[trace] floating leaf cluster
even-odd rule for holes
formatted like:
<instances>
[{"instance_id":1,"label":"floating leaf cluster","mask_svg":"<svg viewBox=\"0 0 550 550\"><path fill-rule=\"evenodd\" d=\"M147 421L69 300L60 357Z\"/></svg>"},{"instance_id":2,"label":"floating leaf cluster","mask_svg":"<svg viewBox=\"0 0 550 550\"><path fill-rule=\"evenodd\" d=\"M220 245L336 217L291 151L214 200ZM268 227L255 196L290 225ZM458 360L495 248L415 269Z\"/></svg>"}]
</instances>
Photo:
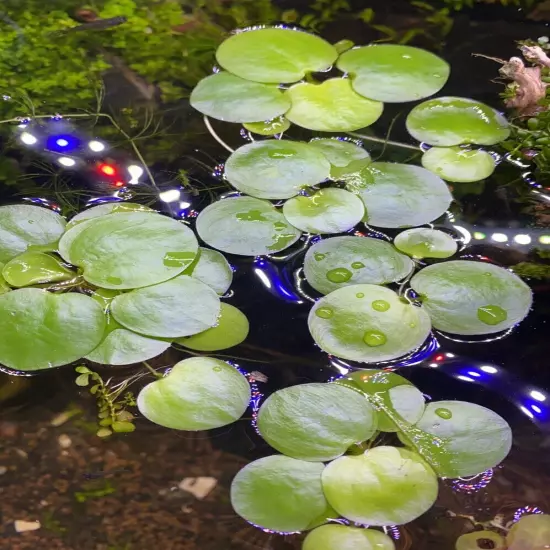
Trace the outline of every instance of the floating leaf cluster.
<instances>
[{"instance_id":1,"label":"floating leaf cluster","mask_svg":"<svg viewBox=\"0 0 550 550\"><path fill-rule=\"evenodd\" d=\"M377 44L355 47L350 43L342 48L334 46L317 36L292 28L268 27L242 30L225 40L218 48L216 58L222 70L202 80L191 93L191 105L205 115L223 121L243 124L247 130L264 136L281 134L293 124L314 131L347 132L370 126L382 115L384 103L399 103L415 101L431 96L443 88L450 74L450 68L446 61L428 51L405 45ZM495 169L496 157L481 149L472 149L472 145L494 145L506 139L510 132L508 123L502 115L487 105L467 98L443 97L428 100L414 107L407 118L407 131L424 145L423 166L446 180L454 182L474 182L488 177ZM342 75L323 79L316 76L337 69ZM242 160L243 150L236 156ZM307 185L307 176L301 184ZM238 188L240 182L232 183Z\"/></svg>"},{"instance_id":2,"label":"floating leaf cluster","mask_svg":"<svg viewBox=\"0 0 550 550\"><path fill-rule=\"evenodd\" d=\"M494 158L484 150L468 151L459 146L475 143L489 146L507 137L508 125L498 112L467 98L430 99L414 107L406 121L411 135L433 146L423 156L424 167L373 160L362 146L342 138L316 138L308 142L285 139L264 139L241 146L230 155L225 165L225 179L239 192L208 206L199 214L196 225L199 236L209 245L225 253L249 256L276 254L313 235L337 235L351 231L361 222L377 228L400 230L393 243L370 237L345 235L317 240L305 255L303 271L308 284L324 296L314 306L307 321L314 340L325 351L344 359L367 363L397 359L422 345L432 328L456 334L478 335L504 331L525 318L531 305L531 290L517 277L501 267L465 261L434 264L413 275L423 259L446 259L458 253L458 240L443 229L422 227L443 217L454 197L439 173L451 181L474 181L493 172ZM219 92L212 106L236 114L233 96L215 82L242 78L252 86L271 86L273 97L279 97L281 108L289 92L292 106L285 116L294 122L292 112L303 112L291 92L299 86L310 86L320 98L332 96L322 87L328 85L348 86L373 100L406 101L425 97L441 89L448 76L448 65L433 54L405 46L370 46L351 49L339 56L336 63L348 76L319 83L301 82L284 91L276 82L290 83L329 66L337 56L323 40L299 31L275 28L245 31L228 38L218 49L218 62L231 73L220 72L208 78L208 85ZM254 108L263 102L261 94L253 93L245 121L254 123ZM201 83L195 92L195 108L212 115L199 101ZM399 293L380 286L403 281ZM404 286L410 278L411 298L403 299ZM335 125L327 129L347 130L346 124ZM333 117L340 107L329 107ZM357 108L351 105L348 111L357 114ZM321 99L310 100L318 107Z\"/></svg>"},{"instance_id":3,"label":"floating leaf cluster","mask_svg":"<svg viewBox=\"0 0 550 550\"><path fill-rule=\"evenodd\" d=\"M2 263L2 279L0 301L0 325L4 336L0 345L0 363L14 370L32 371L61 366L83 358L99 364L118 365L138 363L159 355L175 343L195 349L213 351L236 345L244 340L248 332L248 321L242 313L232 306L221 303L220 298L228 289L232 280L232 269L220 252L200 247L192 230L182 223L147 208L129 203L111 203L94 207L76 216L67 223L59 214L38 206L24 205L4 206L0 208L0 256ZM231 325L230 334L222 328Z\"/></svg>"},{"instance_id":4,"label":"floating leaf cluster","mask_svg":"<svg viewBox=\"0 0 550 550\"><path fill-rule=\"evenodd\" d=\"M407 380L395 373L375 369L355 372L328 384L312 383L288 387L274 393L264 401L258 413L257 426L260 434L279 454L257 460L244 467L234 478L231 489L231 501L236 512L249 522L264 529L286 533L313 529L304 540L303 549L336 550L346 546L361 548L395 548L392 539L379 531L333 524L344 520L373 528L409 523L431 508L438 495L438 477L454 477L476 475L499 464L510 451L512 435L510 428L500 416L482 406L460 401L443 401L426 404L422 393ZM396 432L405 447L373 446L380 432Z\"/></svg>"}]
</instances>

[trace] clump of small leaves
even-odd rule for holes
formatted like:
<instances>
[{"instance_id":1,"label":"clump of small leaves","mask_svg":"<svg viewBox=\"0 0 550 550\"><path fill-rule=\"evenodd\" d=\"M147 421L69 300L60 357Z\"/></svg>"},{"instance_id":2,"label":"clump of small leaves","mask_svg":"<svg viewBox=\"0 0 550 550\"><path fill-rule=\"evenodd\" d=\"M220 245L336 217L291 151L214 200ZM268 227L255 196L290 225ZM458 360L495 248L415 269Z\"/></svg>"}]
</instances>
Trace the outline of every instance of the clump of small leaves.
<instances>
[{"instance_id":1,"label":"clump of small leaves","mask_svg":"<svg viewBox=\"0 0 550 550\"><path fill-rule=\"evenodd\" d=\"M102 377L97 373L84 366L79 366L74 369L78 374L75 382L78 386L85 387L89 387L90 393L96 397L98 409L98 424L97 437L108 437L114 433L127 433L135 430L135 426L133 422L134 415L127 410L127 407L137 406L133 393L129 391L125 391L128 384L127 380L118 385L111 386L111 379L104 381Z\"/></svg>"}]
</instances>

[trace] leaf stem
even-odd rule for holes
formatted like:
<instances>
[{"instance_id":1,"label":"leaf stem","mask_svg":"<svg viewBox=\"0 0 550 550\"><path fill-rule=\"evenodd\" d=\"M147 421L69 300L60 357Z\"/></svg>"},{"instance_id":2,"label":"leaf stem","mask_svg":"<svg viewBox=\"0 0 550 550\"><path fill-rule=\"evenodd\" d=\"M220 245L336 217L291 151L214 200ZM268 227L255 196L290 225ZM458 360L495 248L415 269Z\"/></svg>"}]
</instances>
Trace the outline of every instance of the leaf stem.
<instances>
[{"instance_id":1,"label":"leaf stem","mask_svg":"<svg viewBox=\"0 0 550 550\"><path fill-rule=\"evenodd\" d=\"M143 361L142 363L155 377L159 379L163 377L163 375L158 372L150 366L147 362Z\"/></svg>"},{"instance_id":2,"label":"leaf stem","mask_svg":"<svg viewBox=\"0 0 550 550\"><path fill-rule=\"evenodd\" d=\"M206 127L214 139L227 150L231 153L233 153L234 149L232 148L223 141L217 134L214 130L210 122L209 118L205 115L204 115L203 119Z\"/></svg>"},{"instance_id":3,"label":"leaf stem","mask_svg":"<svg viewBox=\"0 0 550 550\"><path fill-rule=\"evenodd\" d=\"M395 141L368 135L362 134L355 132L348 132L348 135L364 140L375 142L380 144L393 146L416 151L417 152L421 152L420 147Z\"/></svg>"}]
</instances>

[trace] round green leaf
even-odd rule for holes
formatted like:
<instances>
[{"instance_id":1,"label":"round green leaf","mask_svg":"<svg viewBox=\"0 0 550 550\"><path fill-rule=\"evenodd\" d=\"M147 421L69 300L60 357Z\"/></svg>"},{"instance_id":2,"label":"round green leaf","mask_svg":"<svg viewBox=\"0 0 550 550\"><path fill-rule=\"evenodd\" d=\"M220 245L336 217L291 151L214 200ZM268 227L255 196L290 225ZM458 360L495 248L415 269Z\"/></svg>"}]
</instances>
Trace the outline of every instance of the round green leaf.
<instances>
[{"instance_id":1,"label":"round green leaf","mask_svg":"<svg viewBox=\"0 0 550 550\"><path fill-rule=\"evenodd\" d=\"M322 473L323 490L331 506L339 513L349 520L363 524L381 526L405 524L415 519L427 511L435 502L438 492L438 484L436 475L427 463L418 455L405 449L385 446L369 449L364 455L341 457L329 464Z\"/></svg>"},{"instance_id":2,"label":"round green leaf","mask_svg":"<svg viewBox=\"0 0 550 550\"><path fill-rule=\"evenodd\" d=\"M447 332L464 335L489 334L505 330L520 322L528 314L532 301L532 291L518 276L503 268L488 263L460 260L434 264L423 269L411 279L411 286L421 297L424 308L430 315L434 328Z\"/></svg>"},{"instance_id":3,"label":"round green leaf","mask_svg":"<svg viewBox=\"0 0 550 550\"><path fill-rule=\"evenodd\" d=\"M431 328L429 316L423 309L400 300L399 296L391 290L381 286L366 284L358 284L338 289L318 300L311 310L308 319L309 329L314 340L324 351L342 358L367 363L371 363L390 360L404 355L419 347L426 340Z\"/></svg>"},{"instance_id":4,"label":"round green leaf","mask_svg":"<svg viewBox=\"0 0 550 550\"><path fill-rule=\"evenodd\" d=\"M335 380L335 384L347 386L363 393L369 402L376 408L378 415L378 431L393 432L399 431L400 427L390 418L396 415L404 421L410 424L414 424L419 421L423 414L425 406L425 400L423 394L407 379L393 372L376 369L364 369Z\"/></svg>"},{"instance_id":5,"label":"round green leaf","mask_svg":"<svg viewBox=\"0 0 550 550\"><path fill-rule=\"evenodd\" d=\"M508 455L512 444L512 432L505 420L491 410L473 403L458 401L440 401L429 403L416 427L433 437L438 438L443 442L444 453L437 469L438 476L453 478L476 475L496 466Z\"/></svg>"},{"instance_id":6,"label":"round green leaf","mask_svg":"<svg viewBox=\"0 0 550 550\"><path fill-rule=\"evenodd\" d=\"M238 255L253 256L270 254L281 251L295 243L299 238L301 233L287 222L283 215L268 201L247 197L237 197L220 200L208 206L199 214L196 224L197 231L201 238L209 245L224 252Z\"/></svg>"},{"instance_id":7,"label":"round green leaf","mask_svg":"<svg viewBox=\"0 0 550 550\"><path fill-rule=\"evenodd\" d=\"M231 486L231 502L235 512L249 522L259 527L285 533L301 531L309 528L328 512L329 508L321 484L321 475L324 468L323 464L302 461L279 455L272 455L255 461L244 467L235 477Z\"/></svg>"},{"instance_id":8,"label":"round green leaf","mask_svg":"<svg viewBox=\"0 0 550 550\"><path fill-rule=\"evenodd\" d=\"M415 258L448 258L456 253L458 246L456 241L448 234L442 231L428 228L415 228L406 230L397 235L394 240L394 244L397 249Z\"/></svg>"},{"instance_id":9,"label":"round green leaf","mask_svg":"<svg viewBox=\"0 0 550 550\"><path fill-rule=\"evenodd\" d=\"M349 79L333 78L319 84L305 83L306 82L295 84L286 91L286 95L290 98L292 105L285 115L290 122L297 125L311 130L331 132L341 132L357 130L371 125L380 117L383 111L383 104L363 97L355 92L352 87Z\"/></svg>"},{"instance_id":10,"label":"round green leaf","mask_svg":"<svg viewBox=\"0 0 550 550\"><path fill-rule=\"evenodd\" d=\"M287 220L295 227L305 232L314 233L340 233L350 230L361 221L365 212L363 202L354 194L339 188L325 188L309 196L297 196L286 201L283 207L283 213Z\"/></svg>"},{"instance_id":11,"label":"round green leaf","mask_svg":"<svg viewBox=\"0 0 550 550\"><path fill-rule=\"evenodd\" d=\"M348 190L358 193L366 206L368 223L374 226L392 228L423 225L432 221L444 214L452 201L452 196L445 182L435 174L421 167L403 164L383 162L375 162L363 168L360 172L344 178Z\"/></svg>"},{"instance_id":12,"label":"round green leaf","mask_svg":"<svg viewBox=\"0 0 550 550\"><path fill-rule=\"evenodd\" d=\"M122 212L115 215L105 215L82 222L68 230L60 241L59 250L63 258L70 263L82 268L84 278L89 282L102 288L125 289L144 287L165 281L179 274L191 264L197 253L198 243L192 231L184 224L160 214L143 212Z\"/></svg>"},{"instance_id":13,"label":"round green leaf","mask_svg":"<svg viewBox=\"0 0 550 550\"><path fill-rule=\"evenodd\" d=\"M321 240L310 247L306 254L304 262L304 273L309 284L323 294L327 294L341 287L363 283L372 284L385 284L398 281L406 277L414 269L414 264L410 258L400 253L390 244L382 240L366 237L344 236Z\"/></svg>"},{"instance_id":14,"label":"round green leaf","mask_svg":"<svg viewBox=\"0 0 550 550\"><path fill-rule=\"evenodd\" d=\"M108 319L108 327L101 344L84 358L100 364L109 365L126 365L143 362L158 356L169 348L171 344L168 342L142 336L119 325L113 318Z\"/></svg>"},{"instance_id":15,"label":"round green leaf","mask_svg":"<svg viewBox=\"0 0 550 550\"><path fill-rule=\"evenodd\" d=\"M201 80L191 93L190 104L201 113L216 119L228 122L254 122L268 120L283 114L290 108L290 102L281 89L276 85L263 84L244 79L226 72L221 72L207 77Z\"/></svg>"},{"instance_id":16,"label":"round green leaf","mask_svg":"<svg viewBox=\"0 0 550 550\"><path fill-rule=\"evenodd\" d=\"M11 205L0 207L0 262L6 263L16 256L26 251L30 245L54 245L59 240L65 229L66 221L62 216L48 209L37 206L27 205Z\"/></svg>"},{"instance_id":17,"label":"round green leaf","mask_svg":"<svg viewBox=\"0 0 550 550\"><path fill-rule=\"evenodd\" d=\"M30 252L25 252L14 258L5 265L2 270L2 275L5 281L14 287L22 287L42 283L66 281L76 276L76 274L68 268L54 256L41 252Z\"/></svg>"},{"instance_id":18,"label":"round green leaf","mask_svg":"<svg viewBox=\"0 0 550 550\"><path fill-rule=\"evenodd\" d=\"M82 294L72 293L58 295L37 289L29 288L12 291L0 296L0 363L10 368L25 371L32 371L64 365L79 359L94 349L101 341L105 326L105 320L101 307L91 298Z\"/></svg>"},{"instance_id":19,"label":"round green leaf","mask_svg":"<svg viewBox=\"0 0 550 550\"><path fill-rule=\"evenodd\" d=\"M302 188L320 183L330 177L330 165L323 154L306 143L287 140L279 140L273 139L245 144L235 151L228 159L225 166L225 176L232 186L244 193L258 198L275 199L285 199L295 196Z\"/></svg>"},{"instance_id":20,"label":"round green leaf","mask_svg":"<svg viewBox=\"0 0 550 550\"><path fill-rule=\"evenodd\" d=\"M251 395L250 386L244 375L227 363L213 358L201 357L193 357L177 363L164 377L145 386L138 395L137 404L140 411L146 418L155 423L168 428L192 431L208 430L230 424L238 420L248 407Z\"/></svg>"},{"instance_id":21,"label":"round green leaf","mask_svg":"<svg viewBox=\"0 0 550 550\"><path fill-rule=\"evenodd\" d=\"M398 103L422 99L438 92L444 85L449 77L450 67L443 59L425 50L409 46L389 44L380 45L376 44L352 49L341 55L336 66L342 71L351 75L353 88L360 94L371 99L390 103L394 102Z\"/></svg>"},{"instance_id":22,"label":"round green leaf","mask_svg":"<svg viewBox=\"0 0 550 550\"><path fill-rule=\"evenodd\" d=\"M233 271L230 265L226 259L220 252L202 247L199 247L199 253L190 267L185 270L184 274L189 275L208 285L220 295L225 294L230 287L233 279Z\"/></svg>"},{"instance_id":23,"label":"round green leaf","mask_svg":"<svg viewBox=\"0 0 550 550\"><path fill-rule=\"evenodd\" d=\"M128 212L146 212L155 213L155 210L141 204L129 202L118 201L116 202L111 202L98 205L87 209L74 216L69 222L69 227L80 222L109 214Z\"/></svg>"},{"instance_id":24,"label":"round green leaf","mask_svg":"<svg viewBox=\"0 0 550 550\"><path fill-rule=\"evenodd\" d=\"M238 309L231 305L221 302L220 314L217 325L204 331L189 337L176 339L175 342L187 348L202 351L215 351L230 348L243 342L247 337L249 330L249 323L247 317Z\"/></svg>"},{"instance_id":25,"label":"round green leaf","mask_svg":"<svg viewBox=\"0 0 550 550\"><path fill-rule=\"evenodd\" d=\"M471 143L486 145L493 145L504 140L509 136L510 130L507 120L498 112L485 104L470 99L455 97L443 97L426 101L415 107L407 117L406 124L408 132L419 141L432 145L445 147Z\"/></svg>"},{"instance_id":26,"label":"round green leaf","mask_svg":"<svg viewBox=\"0 0 550 550\"><path fill-rule=\"evenodd\" d=\"M237 33L226 40L220 45L216 53L216 59L221 66L228 71L244 79L266 83L286 83L295 82L303 78L307 72L313 72L324 71L331 66L338 56L336 49L326 41L314 35L295 30L278 28L264 28Z\"/></svg>"},{"instance_id":27,"label":"round green leaf","mask_svg":"<svg viewBox=\"0 0 550 550\"><path fill-rule=\"evenodd\" d=\"M261 406L257 419L257 426L263 438L276 450L293 458L317 462L329 461L342 455L353 444L362 442L372 437L376 428L376 412L363 396L353 390L333 384L311 383L285 388L274 393Z\"/></svg>"},{"instance_id":28,"label":"round green leaf","mask_svg":"<svg viewBox=\"0 0 550 550\"><path fill-rule=\"evenodd\" d=\"M110 310L113 299L120 294L120 291L105 289L97 289L91 296L102 308L106 316L106 326L102 343L84 358L97 363L109 365L125 365L137 363L148 360L159 355L171 346L170 342L146 337L129 330L120 325L113 317Z\"/></svg>"},{"instance_id":29,"label":"round green leaf","mask_svg":"<svg viewBox=\"0 0 550 550\"><path fill-rule=\"evenodd\" d=\"M548 542L550 539L550 515L546 514L533 514L523 516L512 526L506 537L506 541L508 550L544 550L548 548Z\"/></svg>"},{"instance_id":30,"label":"round green leaf","mask_svg":"<svg viewBox=\"0 0 550 550\"><path fill-rule=\"evenodd\" d=\"M253 133L265 136L271 136L285 132L290 127L290 123L284 116L281 116L262 122L243 123L244 128Z\"/></svg>"},{"instance_id":31,"label":"round green leaf","mask_svg":"<svg viewBox=\"0 0 550 550\"><path fill-rule=\"evenodd\" d=\"M448 181L453 182L476 182L490 176L494 171L496 167L495 160L491 154L482 150L471 150L458 147L441 148L439 147L433 147L425 152L421 161L423 166Z\"/></svg>"},{"instance_id":32,"label":"round green leaf","mask_svg":"<svg viewBox=\"0 0 550 550\"><path fill-rule=\"evenodd\" d=\"M331 164L331 175L332 179L339 179L341 176L349 171L354 172L357 164L360 163L361 167L367 164L371 158L368 152L364 149L351 141L337 138L322 138L310 140L309 144L322 152Z\"/></svg>"},{"instance_id":33,"label":"round green leaf","mask_svg":"<svg viewBox=\"0 0 550 550\"><path fill-rule=\"evenodd\" d=\"M303 543L302 550L395 550L395 546L391 538L382 532L371 529L357 528L341 525L329 524L317 528L309 533L306 537Z\"/></svg>"},{"instance_id":34,"label":"round green leaf","mask_svg":"<svg viewBox=\"0 0 550 550\"><path fill-rule=\"evenodd\" d=\"M111 313L119 323L130 330L149 336L164 338L176 338L196 334L214 326L220 313L220 301L218 296L210 287L198 280L186 275L182 275L168 281L122 294L114 298L111 305Z\"/></svg>"},{"instance_id":35,"label":"round green leaf","mask_svg":"<svg viewBox=\"0 0 550 550\"><path fill-rule=\"evenodd\" d=\"M494 544L490 548L497 550L506 550L506 542L504 538L497 533L490 531L485 530L481 531L476 531L463 535L458 538L455 546L455 550L478 550L487 546L487 540ZM523 550L528 550L528 547L522 546Z\"/></svg>"}]
</instances>

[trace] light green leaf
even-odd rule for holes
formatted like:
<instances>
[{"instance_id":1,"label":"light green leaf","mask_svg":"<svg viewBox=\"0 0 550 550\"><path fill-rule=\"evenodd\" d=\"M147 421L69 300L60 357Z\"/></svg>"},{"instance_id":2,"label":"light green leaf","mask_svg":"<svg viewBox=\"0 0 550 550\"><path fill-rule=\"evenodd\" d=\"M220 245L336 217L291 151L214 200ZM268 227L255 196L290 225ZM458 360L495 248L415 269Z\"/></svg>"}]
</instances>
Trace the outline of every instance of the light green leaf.
<instances>
[{"instance_id":1,"label":"light green leaf","mask_svg":"<svg viewBox=\"0 0 550 550\"><path fill-rule=\"evenodd\" d=\"M364 524L377 526L400 525L410 522L425 513L435 502L438 492L438 484L436 475L427 463L417 454L402 448L381 446L371 449L363 455L340 457L328 465L323 472L322 477L323 490L331 506L348 520Z\"/></svg>"},{"instance_id":2,"label":"light green leaf","mask_svg":"<svg viewBox=\"0 0 550 550\"><path fill-rule=\"evenodd\" d=\"M547 546L550 539L550 515L546 514L533 514L523 516L512 526L506 537L506 541L508 550L543 550Z\"/></svg>"},{"instance_id":3,"label":"light green leaf","mask_svg":"<svg viewBox=\"0 0 550 550\"><path fill-rule=\"evenodd\" d=\"M406 230L397 235L394 240L394 244L397 249L414 258L448 258L456 253L458 246L456 241L448 234L442 231L428 228L415 228Z\"/></svg>"},{"instance_id":4,"label":"light green leaf","mask_svg":"<svg viewBox=\"0 0 550 550\"><path fill-rule=\"evenodd\" d=\"M115 319L126 328L145 335L162 338L176 338L199 333L215 325L220 312L220 301L218 296L210 287L198 280L186 275L182 275L168 281L122 294L114 298L111 305L111 312Z\"/></svg>"},{"instance_id":5,"label":"light green leaf","mask_svg":"<svg viewBox=\"0 0 550 550\"><path fill-rule=\"evenodd\" d=\"M54 245L64 232L66 221L62 216L48 209L36 206L26 205L10 205L0 207L0 262L6 263L16 256L26 251L30 245Z\"/></svg>"},{"instance_id":6,"label":"light green leaf","mask_svg":"<svg viewBox=\"0 0 550 550\"><path fill-rule=\"evenodd\" d=\"M367 98L379 101L400 103L422 99L436 93L443 87L447 80L450 72L450 67L443 59L425 50L408 46L391 44L371 45L352 49L341 55L336 65L341 71L351 74L353 87L355 91Z\"/></svg>"},{"instance_id":7,"label":"light green leaf","mask_svg":"<svg viewBox=\"0 0 550 550\"><path fill-rule=\"evenodd\" d=\"M355 172L357 161L361 161L361 167L365 166L370 160L370 155L366 150L351 141L335 138L322 138L320 139L314 139L310 141L310 145L320 150L326 157L331 165L331 175L332 179L339 179L341 176L349 171Z\"/></svg>"},{"instance_id":8,"label":"light green leaf","mask_svg":"<svg viewBox=\"0 0 550 550\"><path fill-rule=\"evenodd\" d=\"M83 269L83 276L89 282L100 287L114 289L128 289L148 286L165 281L179 274L192 263L198 249L198 243L192 231L184 224L160 214L143 212L122 212L115 215L105 215L82 222L68 230L60 241L59 252L66 261Z\"/></svg>"},{"instance_id":9,"label":"light green leaf","mask_svg":"<svg viewBox=\"0 0 550 550\"><path fill-rule=\"evenodd\" d=\"M273 119L262 122L244 123L243 126L250 132L265 136L271 136L285 132L289 128L291 124L284 116L280 116Z\"/></svg>"},{"instance_id":10,"label":"light green leaf","mask_svg":"<svg viewBox=\"0 0 550 550\"><path fill-rule=\"evenodd\" d=\"M432 145L445 147L471 143L486 145L493 145L506 139L510 132L508 122L499 112L484 104L471 99L455 97L444 97L426 101L415 107L407 117L406 124L408 132L419 141Z\"/></svg>"},{"instance_id":11,"label":"light green leaf","mask_svg":"<svg viewBox=\"0 0 550 550\"><path fill-rule=\"evenodd\" d=\"M231 486L231 502L235 512L249 522L259 527L285 533L301 531L307 529L319 518L329 512L329 507L321 486L321 475L324 469L324 464L303 461L279 455L272 455L255 461L244 467L235 477Z\"/></svg>"},{"instance_id":12,"label":"light green leaf","mask_svg":"<svg viewBox=\"0 0 550 550\"><path fill-rule=\"evenodd\" d=\"M230 348L243 342L247 337L249 330L249 323L247 317L238 309L231 305L221 302L220 316L215 326L204 331L189 337L176 339L175 342L190 349L202 351L215 351Z\"/></svg>"},{"instance_id":13,"label":"light green leaf","mask_svg":"<svg viewBox=\"0 0 550 550\"><path fill-rule=\"evenodd\" d=\"M285 388L274 393L263 403L258 414L257 423L259 431L268 444L283 454L298 459L317 462L326 462L344 454L351 445L365 441L374 434L377 425L375 409L358 393L348 388L331 384L309 383Z\"/></svg>"},{"instance_id":14,"label":"light green leaf","mask_svg":"<svg viewBox=\"0 0 550 550\"><path fill-rule=\"evenodd\" d=\"M320 84L305 83L298 83L289 88L286 93L291 100L292 106L285 116L292 123L311 130L331 132L346 132L360 129L371 125L380 117L383 111L383 104L363 97L353 90L349 79L334 78L325 81Z\"/></svg>"},{"instance_id":15,"label":"light green leaf","mask_svg":"<svg viewBox=\"0 0 550 550\"><path fill-rule=\"evenodd\" d=\"M423 166L448 181L455 182L475 182L489 177L494 171L496 167L495 160L491 154L482 150L471 150L458 147L441 148L439 147L433 147L425 152L421 161Z\"/></svg>"},{"instance_id":16,"label":"light green leaf","mask_svg":"<svg viewBox=\"0 0 550 550\"><path fill-rule=\"evenodd\" d=\"M302 550L395 550L395 546L391 538L382 532L371 529L358 528L341 525L329 524L317 528L309 533L306 537L303 543Z\"/></svg>"},{"instance_id":17,"label":"light green leaf","mask_svg":"<svg viewBox=\"0 0 550 550\"><path fill-rule=\"evenodd\" d=\"M202 247L199 247L199 253L191 266L184 271L184 274L189 275L208 285L220 295L225 294L230 288L233 278L233 271L230 265L224 256L220 252Z\"/></svg>"},{"instance_id":18,"label":"light green leaf","mask_svg":"<svg viewBox=\"0 0 550 550\"><path fill-rule=\"evenodd\" d=\"M365 204L368 223L373 226L393 228L422 225L431 222L444 214L452 201L452 196L447 186L443 180L431 172L421 167L403 164L383 162L373 162L358 173L344 177L347 189L358 194Z\"/></svg>"},{"instance_id":19,"label":"light green leaf","mask_svg":"<svg viewBox=\"0 0 550 550\"><path fill-rule=\"evenodd\" d=\"M220 360L204 357L195 357L178 362L166 376L145 386L138 395L137 404L141 413L152 422L168 428L193 431L207 430L227 425L239 419L248 407L250 396L250 387L245 377L235 368Z\"/></svg>"},{"instance_id":20,"label":"light green leaf","mask_svg":"<svg viewBox=\"0 0 550 550\"><path fill-rule=\"evenodd\" d=\"M5 264L4 265L1 261L0 264L0 295L1 295L12 290L11 288L5 280L2 274L3 269Z\"/></svg>"},{"instance_id":21,"label":"light green leaf","mask_svg":"<svg viewBox=\"0 0 550 550\"><path fill-rule=\"evenodd\" d=\"M267 201L249 197L238 197L220 200L208 206L199 214L196 224L197 231L201 238L209 245L226 253L249 256L265 255L281 251L295 243L299 238L301 233L287 222L283 215Z\"/></svg>"},{"instance_id":22,"label":"light green leaf","mask_svg":"<svg viewBox=\"0 0 550 550\"><path fill-rule=\"evenodd\" d=\"M411 279L411 287L421 296L423 305L431 318L434 328L447 332L464 335L489 334L505 330L520 322L528 314L532 301L532 291L518 276L503 268L488 263L460 260L435 264L424 268Z\"/></svg>"},{"instance_id":23,"label":"light green leaf","mask_svg":"<svg viewBox=\"0 0 550 550\"><path fill-rule=\"evenodd\" d=\"M75 293L56 295L37 289L30 288L16 290L0 296L0 363L10 368L25 371L32 371L64 365L73 362L87 354L97 346L102 338L105 326L105 319L100 306L88 296Z\"/></svg>"},{"instance_id":24,"label":"light green leaf","mask_svg":"<svg viewBox=\"0 0 550 550\"><path fill-rule=\"evenodd\" d=\"M24 252L11 260L2 268L2 276L7 283L14 287L22 287L42 283L66 281L72 279L76 274L68 268L54 256L40 252Z\"/></svg>"},{"instance_id":25,"label":"light green leaf","mask_svg":"<svg viewBox=\"0 0 550 550\"><path fill-rule=\"evenodd\" d=\"M338 289L318 300L311 310L308 319L310 333L321 349L340 358L369 363L391 360L407 354L420 346L426 339L431 329L430 320L427 313L421 308L402 301L396 293L384 287L367 284L358 284Z\"/></svg>"},{"instance_id":26,"label":"light green leaf","mask_svg":"<svg viewBox=\"0 0 550 550\"><path fill-rule=\"evenodd\" d=\"M221 72L207 77L201 80L191 93L190 104L201 113L216 119L228 122L255 122L269 120L285 113L290 107L290 102L283 92L277 85L263 84L246 80L226 72Z\"/></svg>"},{"instance_id":27,"label":"light green leaf","mask_svg":"<svg viewBox=\"0 0 550 550\"><path fill-rule=\"evenodd\" d=\"M438 475L451 478L470 476L476 475L496 466L508 455L512 444L512 432L505 420L491 410L476 404L462 401L439 401L428 403L423 415L415 427L444 442L444 460L437 469Z\"/></svg>"},{"instance_id":28,"label":"light green leaf","mask_svg":"<svg viewBox=\"0 0 550 550\"><path fill-rule=\"evenodd\" d=\"M481 531L478 530L461 536L456 540L455 550L477 550L487 545L489 540L493 544L492 548L496 550L504 550L507 548L505 539L500 534L490 531L485 530ZM520 548L526 549L526 546L520 546Z\"/></svg>"},{"instance_id":29,"label":"light green leaf","mask_svg":"<svg viewBox=\"0 0 550 550\"><path fill-rule=\"evenodd\" d=\"M124 328L110 316L103 341L90 353L85 356L85 358L96 363L107 365L126 365L138 363L146 361L159 355L168 349L171 344L165 341L146 337Z\"/></svg>"},{"instance_id":30,"label":"light green leaf","mask_svg":"<svg viewBox=\"0 0 550 550\"><path fill-rule=\"evenodd\" d=\"M378 421L378 430L385 432L399 432L402 428L392 419L396 417L405 422L412 424L418 422L424 413L425 401L423 394L407 379L393 372L376 369L364 369L335 380L335 384L342 385L360 391L377 411Z\"/></svg>"},{"instance_id":31,"label":"light green leaf","mask_svg":"<svg viewBox=\"0 0 550 550\"><path fill-rule=\"evenodd\" d=\"M308 196L297 196L286 201L283 207L283 213L286 219L295 227L305 232L317 234L340 233L350 230L362 220L365 210L363 203L356 195L345 190L337 188L326 188Z\"/></svg>"},{"instance_id":32,"label":"light green leaf","mask_svg":"<svg viewBox=\"0 0 550 550\"><path fill-rule=\"evenodd\" d=\"M141 204L121 201L110 202L91 207L79 213L69 220L68 228L83 221L110 214L128 212L146 212L155 213L155 210Z\"/></svg>"},{"instance_id":33,"label":"light green leaf","mask_svg":"<svg viewBox=\"0 0 550 550\"><path fill-rule=\"evenodd\" d=\"M219 47L216 53L216 59L223 68L239 77L258 82L269 83L286 83L295 82L303 78L307 72L323 71L331 66L338 56L336 49L327 42L317 36L296 30L276 28L266 28L237 33L226 40Z\"/></svg>"},{"instance_id":34,"label":"light green leaf","mask_svg":"<svg viewBox=\"0 0 550 550\"><path fill-rule=\"evenodd\" d=\"M385 284L398 281L406 277L414 269L414 264L410 258L400 253L389 243L382 240L367 237L343 236L320 240L309 248L304 259L304 273L309 284L324 295L344 286L366 283L371 284Z\"/></svg>"},{"instance_id":35,"label":"light green leaf","mask_svg":"<svg viewBox=\"0 0 550 550\"><path fill-rule=\"evenodd\" d=\"M237 149L228 159L225 166L225 176L232 186L242 192L258 198L277 199L285 199L297 195L302 188L320 183L330 177L330 165L323 154L306 143L287 140L278 140L274 139L246 144Z\"/></svg>"}]
</instances>

